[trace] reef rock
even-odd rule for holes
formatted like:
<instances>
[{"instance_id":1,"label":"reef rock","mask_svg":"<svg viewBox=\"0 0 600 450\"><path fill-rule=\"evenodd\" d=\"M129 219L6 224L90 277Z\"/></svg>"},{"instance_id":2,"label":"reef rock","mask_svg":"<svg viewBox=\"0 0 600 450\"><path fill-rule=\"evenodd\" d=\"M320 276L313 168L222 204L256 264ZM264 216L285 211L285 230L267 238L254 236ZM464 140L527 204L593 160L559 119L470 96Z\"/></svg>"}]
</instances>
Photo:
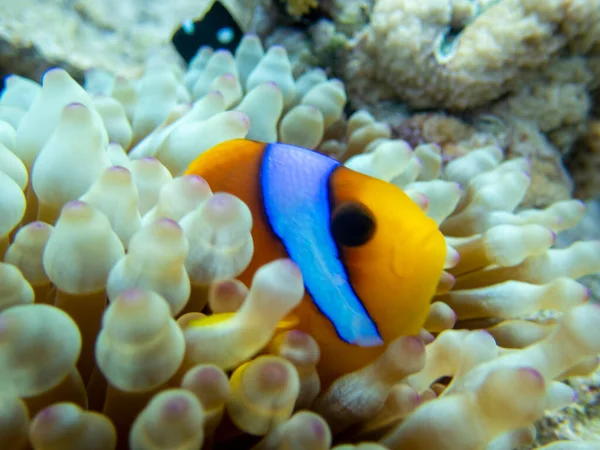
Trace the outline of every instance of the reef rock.
<instances>
[{"instance_id":1,"label":"reef rock","mask_svg":"<svg viewBox=\"0 0 600 450\"><path fill-rule=\"evenodd\" d=\"M600 430L599 414L600 388L600 370L587 377L574 377L568 380L567 384L575 390L578 398L577 402L560 410L547 413L543 419L536 423L537 439L533 448L537 448L544 444L548 444L558 440L581 441L589 440L593 442L586 445L598 445L598 437ZM523 445L519 450L532 447ZM585 448L597 448L595 447L581 447Z\"/></svg>"},{"instance_id":2,"label":"reef rock","mask_svg":"<svg viewBox=\"0 0 600 450\"><path fill-rule=\"evenodd\" d=\"M523 203L531 207L544 207L555 201L564 200L571 198L573 189L573 182L564 166L558 149L551 144L543 133L532 123L515 119L511 125L511 131L507 151L509 158L520 157L525 157L529 159L531 164L530 174L532 183Z\"/></svg>"},{"instance_id":3,"label":"reef rock","mask_svg":"<svg viewBox=\"0 0 600 450\"><path fill-rule=\"evenodd\" d=\"M594 117L587 125L587 131L571 153L566 157L566 164L573 178L575 185L575 196L582 199L592 199L600 196L600 180L597 174L600 169L600 119Z\"/></svg>"},{"instance_id":4,"label":"reef rock","mask_svg":"<svg viewBox=\"0 0 600 450\"><path fill-rule=\"evenodd\" d=\"M53 66L60 66L65 68L78 79L82 79L83 72L90 68L102 69L127 77L139 75L142 63L150 54L165 53L171 58L179 58L169 42L171 35L184 18L202 17L215 0L179 0L175 3L156 0L23 0L17 2L3 2L0 26L0 77L12 72L39 81L44 71ZM254 10L244 9L241 4L248 6L248 0L225 0L226 4L244 27L249 26Z\"/></svg>"}]
</instances>

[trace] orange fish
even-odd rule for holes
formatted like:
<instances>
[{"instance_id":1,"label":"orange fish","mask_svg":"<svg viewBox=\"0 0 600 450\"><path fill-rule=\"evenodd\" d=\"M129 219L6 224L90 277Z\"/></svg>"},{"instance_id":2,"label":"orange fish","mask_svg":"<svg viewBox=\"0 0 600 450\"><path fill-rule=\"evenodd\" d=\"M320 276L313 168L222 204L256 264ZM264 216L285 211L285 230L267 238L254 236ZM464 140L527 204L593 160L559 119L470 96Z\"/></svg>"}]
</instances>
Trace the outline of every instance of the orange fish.
<instances>
[{"instance_id":1,"label":"orange fish","mask_svg":"<svg viewBox=\"0 0 600 450\"><path fill-rule=\"evenodd\" d=\"M434 222L399 188L387 182L355 172L329 157L314 151L281 143L264 143L243 139L237 139L220 144L201 154L187 169L186 174L195 174L204 178L215 192L228 192L238 197L247 204L253 216L252 234L255 250L251 263L238 278L249 286L256 269L278 258L290 258L300 267L307 292L299 306L291 314L295 327L312 335L321 347L321 358L317 368L324 387L340 376L363 367L381 354L387 344L399 336L417 334L423 326L443 269L446 251L445 239Z\"/></svg>"}]
</instances>

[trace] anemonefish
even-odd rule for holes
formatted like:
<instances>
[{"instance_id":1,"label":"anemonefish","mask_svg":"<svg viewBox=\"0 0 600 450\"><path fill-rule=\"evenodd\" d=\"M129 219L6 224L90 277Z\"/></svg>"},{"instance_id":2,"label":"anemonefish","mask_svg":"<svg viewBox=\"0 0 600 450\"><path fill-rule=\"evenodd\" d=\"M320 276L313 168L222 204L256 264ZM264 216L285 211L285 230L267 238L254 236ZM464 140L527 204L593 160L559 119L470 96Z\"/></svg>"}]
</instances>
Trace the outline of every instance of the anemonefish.
<instances>
[{"instance_id":1,"label":"anemonefish","mask_svg":"<svg viewBox=\"0 0 600 450\"><path fill-rule=\"evenodd\" d=\"M312 335L321 347L321 358L317 369L324 385L345 374L361 368L377 357L391 341L400 336L418 334L423 325L443 269L446 251L445 239L434 222L399 188L390 183L353 171L332 158L311 150L280 143L264 143L243 139L237 139L220 144L203 153L185 171L203 177L215 192L227 192L237 196L247 204L253 215L252 236L256 250L251 263L238 278L248 285L257 269L268 262L284 257L291 258L299 267L303 276L306 295L290 316L294 327Z\"/></svg>"}]
</instances>

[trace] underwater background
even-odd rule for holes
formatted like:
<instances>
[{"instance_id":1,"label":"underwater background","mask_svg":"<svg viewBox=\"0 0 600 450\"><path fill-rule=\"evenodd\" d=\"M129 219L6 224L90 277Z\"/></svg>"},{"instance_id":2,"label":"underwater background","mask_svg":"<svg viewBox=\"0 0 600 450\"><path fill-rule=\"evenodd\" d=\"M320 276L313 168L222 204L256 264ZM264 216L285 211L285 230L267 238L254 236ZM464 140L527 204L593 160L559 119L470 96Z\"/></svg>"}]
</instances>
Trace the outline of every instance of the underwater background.
<instances>
[{"instance_id":1,"label":"underwater background","mask_svg":"<svg viewBox=\"0 0 600 450\"><path fill-rule=\"evenodd\" d=\"M600 87L600 0L0 0L0 445L0 449L379 449L600 450Z\"/></svg>"}]
</instances>

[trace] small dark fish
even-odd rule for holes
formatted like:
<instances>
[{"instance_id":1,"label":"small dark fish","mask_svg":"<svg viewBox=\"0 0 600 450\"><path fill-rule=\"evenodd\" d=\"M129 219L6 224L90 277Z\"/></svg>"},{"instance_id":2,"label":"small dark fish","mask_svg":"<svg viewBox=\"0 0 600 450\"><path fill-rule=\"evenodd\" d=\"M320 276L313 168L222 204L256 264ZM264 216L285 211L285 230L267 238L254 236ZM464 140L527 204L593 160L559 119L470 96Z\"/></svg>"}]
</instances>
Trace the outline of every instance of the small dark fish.
<instances>
[{"instance_id":1,"label":"small dark fish","mask_svg":"<svg viewBox=\"0 0 600 450\"><path fill-rule=\"evenodd\" d=\"M212 7L201 19L194 21L190 20L183 23L174 33L171 40L176 49L183 58L188 62L192 59L201 46L209 46L215 49L226 49L233 53L238 45L244 33L235 19L227 8L219 1L215 1Z\"/></svg>"}]
</instances>

